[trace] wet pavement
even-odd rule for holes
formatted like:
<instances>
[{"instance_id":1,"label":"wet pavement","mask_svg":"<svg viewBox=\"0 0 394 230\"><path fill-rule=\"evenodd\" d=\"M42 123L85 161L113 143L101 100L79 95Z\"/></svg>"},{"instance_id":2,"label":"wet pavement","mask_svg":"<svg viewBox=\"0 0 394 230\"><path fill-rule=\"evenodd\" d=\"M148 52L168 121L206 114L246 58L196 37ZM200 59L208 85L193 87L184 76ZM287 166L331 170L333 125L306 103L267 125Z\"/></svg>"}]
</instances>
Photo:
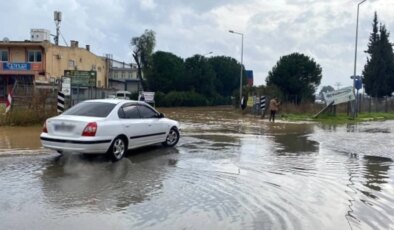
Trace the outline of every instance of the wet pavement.
<instances>
[{"instance_id":1,"label":"wet pavement","mask_svg":"<svg viewBox=\"0 0 394 230\"><path fill-rule=\"evenodd\" d=\"M167 116L181 121L182 137L176 148L165 148L158 145L131 151L121 161L113 163L103 156L90 157L72 154L60 157L54 151L42 149L38 137L42 127L0 128L0 229L394 229L394 173L393 168L394 146L394 121L371 122L353 125L325 125L309 123L291 123L278 121L274 124L249 116L243 116L227 108L194 108L190 109L162 109Z\"/></svg>"}]
</instances>

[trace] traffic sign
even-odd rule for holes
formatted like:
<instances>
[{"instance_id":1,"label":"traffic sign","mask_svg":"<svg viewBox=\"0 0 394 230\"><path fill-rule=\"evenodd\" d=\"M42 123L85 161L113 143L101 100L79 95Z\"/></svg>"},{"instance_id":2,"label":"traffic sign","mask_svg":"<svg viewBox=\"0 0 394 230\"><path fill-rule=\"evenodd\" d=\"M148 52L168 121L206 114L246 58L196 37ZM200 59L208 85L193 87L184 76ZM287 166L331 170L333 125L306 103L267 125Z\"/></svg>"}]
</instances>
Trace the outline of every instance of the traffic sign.
<instances>
[{"instance_id":1,"label":"traffic sign","mask_svg":"<svg viewBox=\"0 0 394 230\"><path fill-rule=\"evenodd\" d=\"M70 70L65 70L64 72L64 76L66 77L70 77L71 79L71 84L72 86L89 87L96 87L97 72L95 71L90 71Z\"/></svg>"}]
</instances>

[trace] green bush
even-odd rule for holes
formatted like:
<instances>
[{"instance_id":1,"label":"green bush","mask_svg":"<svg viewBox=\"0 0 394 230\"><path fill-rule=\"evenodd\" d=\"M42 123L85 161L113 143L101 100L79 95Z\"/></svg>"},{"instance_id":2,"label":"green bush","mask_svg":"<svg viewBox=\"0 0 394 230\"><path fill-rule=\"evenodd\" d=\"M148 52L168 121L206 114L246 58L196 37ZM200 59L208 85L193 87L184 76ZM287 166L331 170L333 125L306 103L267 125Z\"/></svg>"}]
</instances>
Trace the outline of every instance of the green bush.
<instances>
[{"instance_id":1,"label":"green bush","mask_svg":"<svg viewBox=\"0 0 394 230\"><path fill-rule=\"evenodd\" d=\"M130 94L130 99L133 100L138 100L139 93L138 92L134 92Z\"/></svg>"},{"instance_id":2,"label":"green bush","mask_svg":"<svg viewBox=\"0 0 394 230\"><path fill-rule=\"evenodd\" d=\"M214 96L210 98L209 103L209 105L215 106L216 105L231 105L232 101L231 102L231 97L225 97L218 94L215 94Z\"/></svg>"},{"instance_id":3,"label":"green bush","mask_svg":"<svg viewBox=\"0 0 394 230\"><path fill-rule=\"evenodd\" d=\"M157 107L158 106L165 107L170 107L189 106L204 106L208 105L208 100L202 95L192 91L184 92L172 91L169 93L164 95L163 93L158 93L155 98Z\"/></svg>"},{"instance_id":4,"label":"green bush","mask_svg":"<svg viewBox=\"0 0 394 230\"><path fill-rule=\"evenodd\" d=\"M164 99L166 94L162 92L159 91L155 93L155 99L154 97L155 103L155 104L159 106L163 106L164 102Z\"/></svg>"},{"instance_id":5,"label":"green bush","mask_svg":"<svg viewBox=\"0 0 394 230\"><path fill-rule=\"evenodd\" d=\"M194 91L172 91L167 94L160 92L155 92L155 102L157 106L162 107L177 107L188 106L192 107L197 106L204 106L225 105L231 105L231 97L224 97L218 94L216 94L209 98Z\"/></svg>"}]
</instances>

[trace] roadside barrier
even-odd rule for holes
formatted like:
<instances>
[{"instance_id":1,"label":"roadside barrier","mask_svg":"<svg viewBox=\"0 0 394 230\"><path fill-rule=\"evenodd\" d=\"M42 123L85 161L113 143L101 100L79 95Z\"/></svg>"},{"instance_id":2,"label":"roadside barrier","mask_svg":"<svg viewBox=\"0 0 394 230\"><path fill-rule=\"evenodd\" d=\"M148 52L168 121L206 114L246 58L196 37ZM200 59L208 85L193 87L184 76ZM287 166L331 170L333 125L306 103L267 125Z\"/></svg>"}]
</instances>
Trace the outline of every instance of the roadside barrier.
<instances>
[{"instance_id":1,"label":"roadside barrier","mask_svg":"<svg viewBox=\"0 0 394 230\"><path fill-rule=\"evenodd\" d=\"M57 97L57 112L60 113L64 112L65 98L65 97L64 93L59 91Z\"/></svg>"},{"instance_id":2,"label":"roadside barrier","mask_svg":"<svg viewBox=\"0 0 394 230\"><path fill-rule=\"evenodd\" d=\"M260 108L262 112L265 111L266 105L266 96L261 96L260 99Z\"/></svg>"}]
</instances>

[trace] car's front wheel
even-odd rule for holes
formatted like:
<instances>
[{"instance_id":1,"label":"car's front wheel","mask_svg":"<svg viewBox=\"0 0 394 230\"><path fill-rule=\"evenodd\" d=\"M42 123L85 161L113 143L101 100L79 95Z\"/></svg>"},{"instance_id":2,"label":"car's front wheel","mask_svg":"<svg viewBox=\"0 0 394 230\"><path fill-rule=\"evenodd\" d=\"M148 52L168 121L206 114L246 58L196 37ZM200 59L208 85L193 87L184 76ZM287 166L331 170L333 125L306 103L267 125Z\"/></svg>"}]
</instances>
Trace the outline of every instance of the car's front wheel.
<instances>
[{"instance_id":1,"label":"car's front wheel","mask_svg":"<svg viewBox=\"0 0 394 230\"><path fill-rule=\"evenodd\" d=\"M123 158L127 150L127 145L125 141L122 137L116 137L110 147L108 151L109 156L113 159L111 160L117 161Z\"/></svg>"},{"instance_id":2,"label":"car's front wheel","mask_svg":"<svg viewBox=\"0 0 394 230\"><path fill-rule=\"evenodd\" d=\"M163 142L164 147L165 146L171 147L174 146L178 143L180 136L179 132L177 128L173 127L169 132L166 138L166 140L167 141Z\"/></svg>"}]
</instances>

